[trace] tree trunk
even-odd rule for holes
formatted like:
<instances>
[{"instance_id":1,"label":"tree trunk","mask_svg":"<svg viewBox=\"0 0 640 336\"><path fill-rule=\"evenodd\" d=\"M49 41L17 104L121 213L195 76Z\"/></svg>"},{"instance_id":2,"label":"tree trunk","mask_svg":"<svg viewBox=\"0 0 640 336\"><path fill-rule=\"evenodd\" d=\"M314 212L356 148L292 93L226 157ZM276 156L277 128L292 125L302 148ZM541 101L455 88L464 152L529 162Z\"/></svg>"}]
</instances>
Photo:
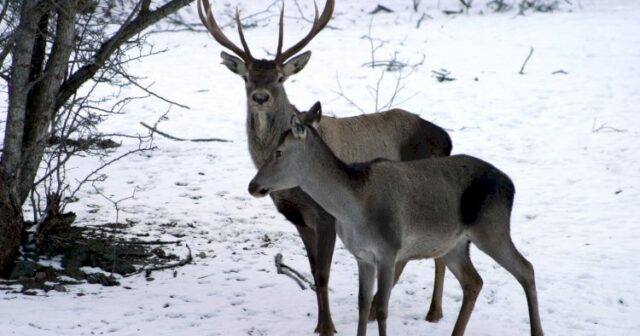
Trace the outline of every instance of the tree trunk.
<instances>
[{"instance_id":1,"label":"tree trunk","mask_svg":"<svg viewBox=\"0 0 640 336\"><path fill-rule=\"evenodd\" d=\"M0 277L8 277L12 269L17 256L18 256L23 222L22 213L20 207L17 203L15 197L12 197L10 190L0 177ZM0 171L2 170L0 166Z\"/></svg>"},{"instance_id":2,"label":"tree trunk","mask_svg":"<svg viewBox=\"0 0 640 336\"><path fill-rule=\"evenodd\" d=\"M22 143L23 149L23 155L20 168L20 185L18 185L18 194L21 204L27 200L40 165L50 130L51 120L54 113L54 103L67 71L69 59L72 51L75 35L76 1L67 0L59 3L56 7L56 24L55 35L51 36L53 42L46 65L42 64L41 54L36 52L32 57L35 61L31 71L37 74L32 80L36 81L29 93L27 100L27 104L24 135ZM47 29L40 29L36 38L40 39L41 35L45 35L43 39L46 39ZM46 19L48 21L49 13L45 12L40 20Z\"/></svg>"},{"instance_id":3,"label":"tree trunk","mask_svg":"<svg viewBox=\"0 0 640 336\"><path fill-rule=\"evenodd\" d=\"M26 0L22 6L20 23L15 32L15 43L12 49L12 57L11 78L8 82L8 100L9 104L2 155L0 163L0 276L8 276L18 255L23 222L19 192L20 179L19 168L23 155L22 145L25 129L25 122L31 72L37 32L43 12L37 1Z\"/></svg>"},{"instance_id":4,"label":"tree trunk","mask_svg":"<svg viewBox=\"0 0 640 336\"><path fill-rule=\"evenodd\" d=\"M84 5L84 1L76 0L53 1L47 0L22 0L19 23L12 35L6 50L0 50L0 64L4 65L6 55L11 51L11 70L7 80L8 84L8 107L3 146L0 158L0 277L11 271L13 263L18 254L23 221L21 208L31 191L42 160L52 121L56 114L81 85L93 77L122 45L145 29L190 3L194 0L171 0L152 10L150 0L141 0L136 10L111 37L102 42L92 61L85 64L72 73L68 73L70 59L74 47L86 41L76 41L76 22L80 8ZM0 16L4 15L7 7L3 6Z\"/></svg>"}]
</instances>

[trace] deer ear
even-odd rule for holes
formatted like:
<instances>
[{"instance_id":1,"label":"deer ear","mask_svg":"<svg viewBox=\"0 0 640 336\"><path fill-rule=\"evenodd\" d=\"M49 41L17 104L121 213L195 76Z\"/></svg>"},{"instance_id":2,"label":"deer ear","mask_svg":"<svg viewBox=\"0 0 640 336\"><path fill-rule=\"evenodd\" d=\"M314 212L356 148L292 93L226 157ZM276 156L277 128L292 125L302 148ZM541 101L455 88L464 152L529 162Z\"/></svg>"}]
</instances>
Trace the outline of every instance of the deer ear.
<instances>
[{"instance_id":1,"label":"deer ear","mask_svg":"<svg viewBox=\"0 0 640 336\"><path fill-rule=\"evenodd\" d=\"M222 63L231 71L243 77L247 72L247 66L240 58L230 55L223 51L221 53Z\"/></svg>"},{"instance_id":2,"label":"deer ear","mask_svg":"<svg viewBox=\"0 0 640 336\"><path fill-rule=\"evenodd\" d=\"M284 64L283 69L283 75L286 77L297 73L303 69L308 62L311 56L311 51L308 51L294 57Z\"/></svg>"},{"instance_id":3,"label":"deer ear","mask_svg":"<svg viewBox=\"0 0 640 336\"><path fill-rule=\"evenodd\" d=\"M317 129L321 118L322 116L322 108L321 104L318 100L305 114L305 123Z\"/></svg>"},{"instance_id":4,"label":"deer ear","mask_svg":"<svg viewBox=\"0 0 640 336\"><path fill-rule=\"evenodd\" d=\"M291 118L291 130L295 138L302 139L306 138L306 128L305 126L298 117L298 116L294 114Z\"/></svg>"}]
</instances>

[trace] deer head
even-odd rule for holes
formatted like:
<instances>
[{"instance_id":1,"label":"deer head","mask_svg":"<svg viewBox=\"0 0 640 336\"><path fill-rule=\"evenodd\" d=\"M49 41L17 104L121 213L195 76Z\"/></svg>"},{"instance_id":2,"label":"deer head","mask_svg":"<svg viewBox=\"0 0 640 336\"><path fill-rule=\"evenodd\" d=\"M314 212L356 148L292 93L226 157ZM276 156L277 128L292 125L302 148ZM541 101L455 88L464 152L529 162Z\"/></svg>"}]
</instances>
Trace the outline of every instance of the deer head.
<instances>
[{"instance_id":1,"label":"deer head","mask_svg":"<svg viewBox=\"0 0 640 336\"><path fill-rule=\"evenodd\" d=\"M271 155L259 170L254 179L250 182L248 190L255 197L263 197L271 192L296 187L304 177L304 172L308 171L309 167L309 161L314 161L313 148L307 148L308 143L316 143L321 140L315 129L322 116L322 110L320 102L316 102L308 111L295 114L291 116L290 130L284 133L281 137L278 145ZM307 140L310 136L311 140Z\"/></svg>"},{"instance_id":2,"label":"deer head","mask_svg":"<svg viewBox=\"0 0 640 336\"><path fill-rule=\"evenodd\" d=\"M208 0L198 0L198 12L201 20L216 41L236 55L231 55L223 51L221 54L222 62L227 68L244 79L246 86L247 100L250 111L258 112L269 112L281 103L288 103L284 89L283 84L289 76L297 73L304 68L311 56L310 50L296 56L329 22L334 8L334 0L328 0L320 16L318 14L318 9L315 5L315 15L311 29L305 37L291 47L283 51L283 32L284 2L280 14L278 42L276 56L274 60L255 59L251 53L244 36L238 12L236 9L236 22L241 43L242 49L237 46L226 37L212 15L212 9Z\"/></svg>"}]
</instances>

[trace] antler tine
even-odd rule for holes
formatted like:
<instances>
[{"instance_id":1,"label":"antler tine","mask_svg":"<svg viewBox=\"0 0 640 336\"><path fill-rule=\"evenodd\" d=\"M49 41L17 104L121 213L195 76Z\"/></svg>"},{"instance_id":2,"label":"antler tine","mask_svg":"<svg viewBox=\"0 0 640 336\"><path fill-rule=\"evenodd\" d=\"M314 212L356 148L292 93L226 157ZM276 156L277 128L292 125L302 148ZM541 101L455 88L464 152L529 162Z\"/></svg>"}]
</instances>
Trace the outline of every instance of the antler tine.
<instances>
[{"instance_id":1,"label":"antler tine","mask_svg":"<svg viewBox=\"0 0 640 336\"><path fill-rule=\"evenodd\" d=\"M239 30L242 44L245 50L242 50L227 38L218 25L213 16L212 9L208 0L198 0L197 6L199 17L203 24L207 29L215 40L223 46L230 50L241 58L246 62L252 61L253 59L249 51L243 36L238 19ZM206 17L204 13L204 12L206 12Z\"/></svg>"},{"instance_id":2,"label":"antler tine","mask_svg":"<svg viewBox=\"0 0 640 336\"><path fill-rule=\"evenodd\" d=\"M316 4L314 0L315 14L314 21L310 31L305 37L293 46L289 48L285 51L276 55L276 62L281 64L282 63L300 51L327 25L330 20L334 10L335 4L334 0L327 0L321 16L318 19L318 9Z\"/></svg>"},{"instance_id":3,"label":"antler tine","mask_svg":"<svg viewBox=\"0 0 640 336\"><path fill-rule=\"evenodd\" d=\"M240 9L236 8L236 22L238 27L238 31L242 45L247 55L250 59L253 59L250 50L246 41L243 33L242 26L239 15L239 10Z\"/></svg>"},{"instance_id":4,"label":"antler tine","mask_svg":"<svg viewBox=\"0 0 640 336\"><path fill-rule=\"evenodd\" d=\"M276 57L280 55L282 51L283 43L283 29L284 9L284 0L282 2L282 6L280 15L279 24L279 30L278 41Z\"/></svg>"}]
</instances>

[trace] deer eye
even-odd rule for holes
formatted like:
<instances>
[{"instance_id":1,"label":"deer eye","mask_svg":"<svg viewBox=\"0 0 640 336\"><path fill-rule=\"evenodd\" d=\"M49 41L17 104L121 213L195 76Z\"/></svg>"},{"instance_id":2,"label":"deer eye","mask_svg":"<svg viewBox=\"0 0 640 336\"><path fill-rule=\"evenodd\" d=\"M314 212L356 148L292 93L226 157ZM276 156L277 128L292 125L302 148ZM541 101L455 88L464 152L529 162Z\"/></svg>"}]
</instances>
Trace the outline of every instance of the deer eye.
<instances>
[{"instance_id":1,"label":"deer eye","mask_svg":"<svg viewBox=\"0 0 640 336\"><path fill-rule=\"evenodd\" d=\"M285 81L285 77L281 75L280 75L277 80L279 84L280 83L283 83Z\"/></svg>"},{"instance_id":2,"label":"deer eye","mask_svg":"<svg viewBox=\"0 0 640 336\"><path fill-rule=\"evenodd\" d=\"M280 159L283 155L283 152L280 150L276 150L274 154L274 155L276 159Z\"/></svg>"}]
</instances>

